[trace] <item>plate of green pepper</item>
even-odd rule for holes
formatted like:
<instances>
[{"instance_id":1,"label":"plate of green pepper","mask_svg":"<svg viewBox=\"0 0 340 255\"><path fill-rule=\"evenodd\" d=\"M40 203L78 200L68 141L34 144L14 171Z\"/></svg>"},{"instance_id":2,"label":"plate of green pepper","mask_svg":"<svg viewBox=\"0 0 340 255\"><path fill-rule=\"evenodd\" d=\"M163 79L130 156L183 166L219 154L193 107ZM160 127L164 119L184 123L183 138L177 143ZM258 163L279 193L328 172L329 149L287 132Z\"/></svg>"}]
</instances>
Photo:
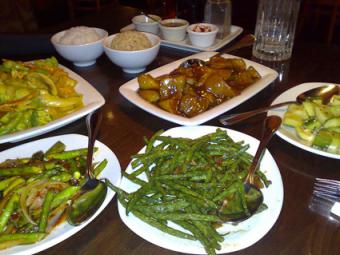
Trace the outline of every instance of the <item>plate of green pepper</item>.
<instances>
[{"instance_id":1,"label":"plate of green pepper","mask_svg":"<svg viewBox=\"0 0 340 255\"><path fill-rule=\"evenodd\" d=\"M115 189L118 196L118 208L121 219L131 230L141 237L150 242L161 247L179 252L195 254L210 254L234 252L252 245L261 239L274 225L281 211L283 200L283 186L279 169L270 153L266 150L259 169L256 173L256 185L260 186L265 200L257 212L242 222L231 222L232 217L239 214L248 212L247 203L251 197L245 196L243 181L246 177L248 168L259 143L256 139L247 135L233 130L209 126L194 126L192 127L179 127L155 133L150 139L145 139L146 145L139 153L133 156L131 162L124 173L120 186Z\"/></svg>"},{"instance_id":2,"label":"plate of green pepper","mask_svg":"<svg viewBox=\"0 0 340 255\"><path fill-rule=\"evenodd\" d=\"M102 205L92 217L79 226L73 226L65 221L68 207L78 196L82 185L86 180L85 176L86 166L87 145L88 139L85 135L69 134L39 140L28 143L3 151L0 156L0 188L1 192L0 207L0 254L15 255L33 254L44 250L70 237L91 223L105 208L114 196L115 192L109 189ZM93 174L99 178L105 178L115 185L119 185L121 178L120 164L114 153L103 143L96 141L93 168Z\"/></svg>"},{"instance_id":3,"label":"plate of green pepper","mask_svg":"<svg viewBox=\"0 0 340 255\"><path fill-rule=\"evenodd\" d=\"M39 59L27 62L8 60L4 60L0 66L0 143L21 141L53 130L70 123L88 114L103 105L105 101L101 94L90 84L84 79L69 69L59 64L55 57L44 59Z\"/></svg>"}]
</instances>

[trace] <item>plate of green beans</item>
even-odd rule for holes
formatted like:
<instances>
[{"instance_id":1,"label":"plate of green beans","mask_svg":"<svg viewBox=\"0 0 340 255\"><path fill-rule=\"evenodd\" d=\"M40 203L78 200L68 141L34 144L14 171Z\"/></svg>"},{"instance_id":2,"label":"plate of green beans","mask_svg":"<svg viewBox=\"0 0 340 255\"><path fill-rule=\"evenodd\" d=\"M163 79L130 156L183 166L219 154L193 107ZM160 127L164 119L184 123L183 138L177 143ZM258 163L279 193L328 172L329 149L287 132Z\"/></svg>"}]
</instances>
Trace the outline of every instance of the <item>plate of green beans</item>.
<instances>
[{"instance_id":1,"label":"plate of green beans","mask_svg":"<svg viewBox=\"0 0 340 255\"><path fill-rule=\"evenodd\" d=\"M72 200L76 198L85 179L87 149L88 137L76 134L68 134L39 140L27 143L1 152L0 159L0 254L13 255L33 254L42 251L70 237L82 229L98 216L113 198L116 193L109 189L102 205L90 219L78 226L73 226L67 223L66 218L67 209ZM121 171L119 161L113 152L103 143L96 141L93 168L93 174L99 178L105 178L115 185L119 185L121 178Z\"/></svg>"},{"instance_id":2,"label":"plate of green beans","mask_svg":"<svg viewBox=\"0 0 340 255\"><path fill-rule=\"evenodd\" d=\"M195 254L215 254L233 252L249 247L261 239L274 225L280 213L283 202L283 186L281 177L277 164L268 150L264 154L260 166L255 175L256 184L260 186L265 200L256 213L243 222L233 223L229 221L232 215L247 212L247 206L243 183L253 156L260 141L250 136L233 130L209 126L193 126L191 127L178 127L156 133L150 138L145 138L146 145L135 155L124 173L120 186L114 188L118 196L118 208L121 219L131 230L141 237L150 242L161 247L179 252Z\"/></svg>"}]
</instances>

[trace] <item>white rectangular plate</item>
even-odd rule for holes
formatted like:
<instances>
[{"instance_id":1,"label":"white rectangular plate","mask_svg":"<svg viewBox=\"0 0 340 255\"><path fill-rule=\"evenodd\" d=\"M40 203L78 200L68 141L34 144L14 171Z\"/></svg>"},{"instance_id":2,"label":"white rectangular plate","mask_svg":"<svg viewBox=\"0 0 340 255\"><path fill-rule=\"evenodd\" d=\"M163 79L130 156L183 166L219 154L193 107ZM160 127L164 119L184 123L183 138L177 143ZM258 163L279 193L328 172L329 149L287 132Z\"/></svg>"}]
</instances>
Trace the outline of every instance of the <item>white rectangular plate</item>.
<instances>
[{"instance_id":1,"label":"white rectangular plate","mask_svg":"<svg viewBox=\"0 0 340 255\"><path fill-rule=\"evenodd\" d=\"M104 209L116 194L109 188L106 197L102 205L92 217L82 224L78 226L72 226L66 222L59 225L44 239L34 244L15 246L11 248L0 251L0 255L27 255L36 253L42 251L59 243L78 232L95 219ZM55 142L60 141L66 145L66 150L70 150L82 148L87 148L88 138L89 137L77 134L70 134L66 135L56 136L27 143L1 152L0 159L0 163L7 159L15 159L19 157L31 157L33 153L40 150L45 151L52 146ZM100 162L106 158L109 162L102 172L99 177L108 179L112 184L117 185L121 182L121 170L119 162L115 154L104 144L96 140L95 146L99 148L98 149L94 156L94 162Z\"/></svg>"},{"instance_id":2,"label":"white rectangular plate","mask_svg":"<svg viewBox=\"0 0 340 255\"><path fill-rule=\"evenodd\" d=\"M193 52L204 51L216 51L224 46L229 43L242 33L243 29L242 27L232 25L230 34L221 39L216 39L216 40L213 45L209 47L205 47L205 48L192 45L187 34L184 40L176 42L174 41L170 41L162 39L161 41L161 45L164 46ZM134 24L131 24L121 29L120 31L134 30L135 28Z\"/></svg>"},{"instance_id":3,"label":"white rectangular plate","mask_svg":"<svg viewBox=\"0 0 340 255\"><path fill-rule=\"evenodd\" d=\"M138 82L136 78L126 83L119 88L120 93L129 101L142 109L156 116L181 125L198 125L210 120L232 109L250 98L262 90L275 80L278 75L276 71L252 61L244 59L247 66L253 66L260 74L262 78L241 92L241 94L224 102L221 104L191 118L189 118L170 113L147 101L140 97L137 92L139 87ZM155 77L169 73L180 65L185 59L196 58L207 60L218 52L201 52L173 62L158 68L148 73ZM222 54L224 58L235 58L236 56L226 54Z\"/></svg>"},{"instance_id":4,"label":"white rectangular plate","mask_svg":"<svg viewBox=\"0 0 340 255\"><path fill-rule=\"evenodd\" d=\"M37 136L51 131L66 125L84 116L98 108L102 106L105 102L105 100L101 94L91 85L84 79L74 72L64 66L60 65L69 75L72 78L77 81L76 90L78 93L83 95L83 101L84 107L74 112L63 117L50 122L45 125L32 128L21 131L0 136L0 143L12 142L16 142Z\"/></svg>"}]
</instances>

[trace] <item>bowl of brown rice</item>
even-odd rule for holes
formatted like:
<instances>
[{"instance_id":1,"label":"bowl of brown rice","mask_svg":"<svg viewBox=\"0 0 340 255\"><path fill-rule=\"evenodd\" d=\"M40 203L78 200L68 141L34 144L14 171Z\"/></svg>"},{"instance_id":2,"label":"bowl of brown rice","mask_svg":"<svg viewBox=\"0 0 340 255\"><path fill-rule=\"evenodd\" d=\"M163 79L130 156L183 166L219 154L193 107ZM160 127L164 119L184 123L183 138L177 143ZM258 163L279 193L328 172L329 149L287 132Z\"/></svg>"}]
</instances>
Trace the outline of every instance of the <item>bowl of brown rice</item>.
<instances>
[{"instance_id":1,"label":"bowl of brown rice","mask_svg":"<svg viewBox=\"0 0 340 255\"><path fill-rule=\"evenodd\" d=\"M124 72L129 73L138 73L144 71L149 64L155 59L159 51L160 44L161 40L158 36L150 33L135 31L127 31L111 35L103 41L104 51L107 56L113 63L122 68Z\"/></svg>"}]
</instances>

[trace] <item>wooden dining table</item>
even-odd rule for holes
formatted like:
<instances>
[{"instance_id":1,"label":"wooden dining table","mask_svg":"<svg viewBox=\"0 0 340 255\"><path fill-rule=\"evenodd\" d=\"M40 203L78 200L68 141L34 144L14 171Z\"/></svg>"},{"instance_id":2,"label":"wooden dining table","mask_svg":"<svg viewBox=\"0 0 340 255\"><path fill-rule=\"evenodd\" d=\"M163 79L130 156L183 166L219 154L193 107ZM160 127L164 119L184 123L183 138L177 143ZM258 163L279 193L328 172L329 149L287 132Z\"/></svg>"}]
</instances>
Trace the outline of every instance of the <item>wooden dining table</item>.
<instances>
[{"instance_id":1,"label":"wooden dining table","mask_svg":"<svg viewBox=\"0 0 340 255\"><path fill-rule=\"evenodd\" d=\"M247 248L229 254L248 255L265 255L269 254L292 255L340 255L340 222L326 216L321 212L310 209L314 182L317 177L340 180L340 160L312 153L295 146L275 135L267 147L278 165L282 178L284 190L283 206L278 219L268 233L256 243ZM1 44L1 57L19 60L29 60L54 56L64 65L72 70L88 81L105 99L103 109L103 121L100 128L98 139L109 147L118 159L123 172L131 160L131 156L137 153L144 145L143 137L150 137L159 130L166 130L179 125L155 116L137 107L122 96L118 91L121 86L138 75L124 73L121 68L115 65L103 54L92 67L77 67L65 60L55 52L49 41L50 34L63 28L59 26L41 34L17 35L0 35L1 39L13 43ZM326 82L340 84L340 46L300 40L296 40L292 56L289 60L282 62L263 62L252 57L250 47L233 51L233 55L261 63L278 71L278 78L257 94L238 106L224 114L238 113L269 105L277 97L289 88L305 82ZM139 255L172 255L180 253L162 248L145 240L130 230L122 221L118 213L116 196L97 218L79 232L65 240L39 253L48 255L63 254ZM34 140L64 134L86 134L85 117L51 132L21 142L1 144L0 151ZM193 54L190 52L161 46L158 56L147 68L146 72ZM260 114L230 128L260 139L266 114ZM118 32L122 25L128 25L132 16L137 12L129 7L125 13L126 17L117 24L113 21L103 20L103 28L110 29L110 33ZM86 25L95 24L99 27L101 23L93 18L85 18L79 22ZM222 126L217 117L201 125ZM223 48L227 48L239 39L241 35ZM72 23L64 23L64 29Z\"/></svg>"}]
</instances>

